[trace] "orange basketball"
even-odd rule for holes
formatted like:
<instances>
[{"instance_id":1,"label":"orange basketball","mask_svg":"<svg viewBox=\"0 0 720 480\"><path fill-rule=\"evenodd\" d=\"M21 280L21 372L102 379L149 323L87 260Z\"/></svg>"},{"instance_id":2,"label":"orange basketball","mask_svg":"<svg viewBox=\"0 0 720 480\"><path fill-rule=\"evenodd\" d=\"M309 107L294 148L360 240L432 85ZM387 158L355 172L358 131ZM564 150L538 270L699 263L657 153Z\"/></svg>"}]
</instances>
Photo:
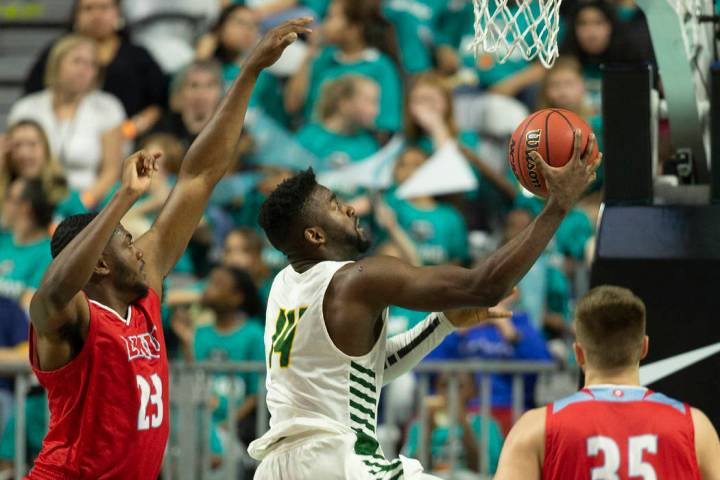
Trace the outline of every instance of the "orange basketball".
<instances>
[{"instance_id":1,"label":"orange basketball","mask_svg":"<svg viewBox=\"0 0 720 480\"><path fill-rule=\"evenodd\" d=\"M581 151L584 151L592 131L585 121L573 112L563 109L552 108L538 111L530 115L517 127L510 140L508 156L510 165L516 177L525 188L534 194L544 198L548 195L546 185L540 169L528 154L533 151L537 151L549 166L560 167L564 165L570 160L573 150L574 130L579 128L582 132L581 143ZM598 147L596 142L590 160L594 160L598 154Z\"/></svg>"}]
</instances>

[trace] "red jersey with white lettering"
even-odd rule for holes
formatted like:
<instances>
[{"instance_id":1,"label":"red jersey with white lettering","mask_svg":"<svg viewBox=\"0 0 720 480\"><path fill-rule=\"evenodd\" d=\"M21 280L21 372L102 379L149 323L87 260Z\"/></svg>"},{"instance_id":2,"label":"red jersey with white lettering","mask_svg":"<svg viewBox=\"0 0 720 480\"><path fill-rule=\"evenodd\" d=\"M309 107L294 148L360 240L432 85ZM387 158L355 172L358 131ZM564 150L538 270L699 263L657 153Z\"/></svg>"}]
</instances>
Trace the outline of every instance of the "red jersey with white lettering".
<instances>
[{"instance_id":1,"label":"red jersey with white lettering","mask_svg":"<svg viewBox=\"0 0 720 480\"><path fill-rule=\"evenodd\" d=\"M542 480L587 480L591 479L614 480L701 480L696 457L691 409L688 405L642 387L614 386L610 385L585 388L573 395L548 406L546 416L545 453L542 474Z\"/></svg>"},{"instance_id":2,"label":"red jersey with white lettering","mask_svg":"<svg viewBox=\"0 0 720 480\"><path fill-rule=\"evenodd\" d=\"M90 319L88 336L80 353L70 363L55 371L40 371L35 344L35 335L31 327L30 356L33 369L41 385L47 390L50 413L49 430L33 468L27 478L32 480L111 479L155 480L158 476L169 433L168 407L168 368L158 295L151 288L147 295L130 305L126 318L100 303L89 299Z\"/></svg>"}]
</instances>

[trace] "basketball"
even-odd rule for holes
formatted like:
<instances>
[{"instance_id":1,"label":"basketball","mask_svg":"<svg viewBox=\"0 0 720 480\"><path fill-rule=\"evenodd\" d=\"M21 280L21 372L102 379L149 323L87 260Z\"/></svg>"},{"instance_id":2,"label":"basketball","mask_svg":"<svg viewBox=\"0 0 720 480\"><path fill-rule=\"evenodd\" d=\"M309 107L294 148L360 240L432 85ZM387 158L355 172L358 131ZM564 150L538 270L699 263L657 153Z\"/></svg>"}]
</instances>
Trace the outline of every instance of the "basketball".
<instances>
[{"instance_id":1,"label":"basketball","mask_svg":"<svg viewBox=\"0 0 720 480\"><path fill-rule=\"evenodd\" d=\"M529 155L533 151L537 151L548 165L555 167L564 166L571 158L573 151L574 129L580 129L582 133L581 140L581 153L585 148L592 130L583 119L574 113L565 109L553 108L538 111L530 115L520 123L512 135L509 145L508 157L510 165L516 177L523 187L536 195L545 198L548 194L545 182L540 169ZM596 142L590 159L594 160L598 154L598 147Z\"/></svg>"}]
</instances>

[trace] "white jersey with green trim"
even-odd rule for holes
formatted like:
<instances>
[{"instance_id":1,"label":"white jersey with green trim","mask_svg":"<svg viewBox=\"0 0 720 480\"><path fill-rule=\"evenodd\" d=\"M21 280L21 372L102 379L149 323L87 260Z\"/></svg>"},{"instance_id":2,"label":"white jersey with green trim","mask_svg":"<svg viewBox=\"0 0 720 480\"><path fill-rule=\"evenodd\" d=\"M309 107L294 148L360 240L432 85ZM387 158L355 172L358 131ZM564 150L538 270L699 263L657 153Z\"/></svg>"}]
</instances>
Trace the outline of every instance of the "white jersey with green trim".
<instances>
[{"instance_id":1,"label":"white jersey with green trim","mask_svg":"<svg viewBox=\"0 0 720 480\"><path fill-rule=\"evenodd\" d=\"M363 478L400 479L403 475L403 463L408 464L409 459L387 460L376 439L377 408L383 381L386 339L385 324L375 345L367 354L360 356L347 356L335 346L326 328L323 312L323 300L328 286L335 273L348 262L324 261L299 274L289 265L276 276L269 295L265 333L267 403L270 415L270 430L247 449L252 457L261 460L273 452L299 440L329 433L343 436L350 441L338 444L340 448L353 451L344 453L353 457L353 464L358 460L371 475ZM387 310L382 318L386 325ZM342 452L337 452L338 458L344 458Z\"/></svg>"}]
</instances>

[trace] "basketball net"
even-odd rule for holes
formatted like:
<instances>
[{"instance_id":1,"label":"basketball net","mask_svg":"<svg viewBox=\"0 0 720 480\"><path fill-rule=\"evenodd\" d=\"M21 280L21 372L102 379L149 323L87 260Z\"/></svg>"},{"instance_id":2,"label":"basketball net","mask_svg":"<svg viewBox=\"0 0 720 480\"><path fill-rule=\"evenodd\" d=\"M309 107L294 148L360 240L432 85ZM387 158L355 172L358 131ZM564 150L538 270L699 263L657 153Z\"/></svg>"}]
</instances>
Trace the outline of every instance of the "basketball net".
<instances>
[{"instance_id":1,"label":"basketball net","mask_svg":"<svg viewBox=\"0 0 720 480\"><path fill-rule=\"evenodd\" d=\"M473 0L475 19L475 39L470 48L474 50L476 56L485 52L495 54L499 63L506 63L517 51L526 60L538 59L545 68L551 68L558 55L558 33L560 22L559 11L561 0Z\"/></svg>"}]
</instances>

